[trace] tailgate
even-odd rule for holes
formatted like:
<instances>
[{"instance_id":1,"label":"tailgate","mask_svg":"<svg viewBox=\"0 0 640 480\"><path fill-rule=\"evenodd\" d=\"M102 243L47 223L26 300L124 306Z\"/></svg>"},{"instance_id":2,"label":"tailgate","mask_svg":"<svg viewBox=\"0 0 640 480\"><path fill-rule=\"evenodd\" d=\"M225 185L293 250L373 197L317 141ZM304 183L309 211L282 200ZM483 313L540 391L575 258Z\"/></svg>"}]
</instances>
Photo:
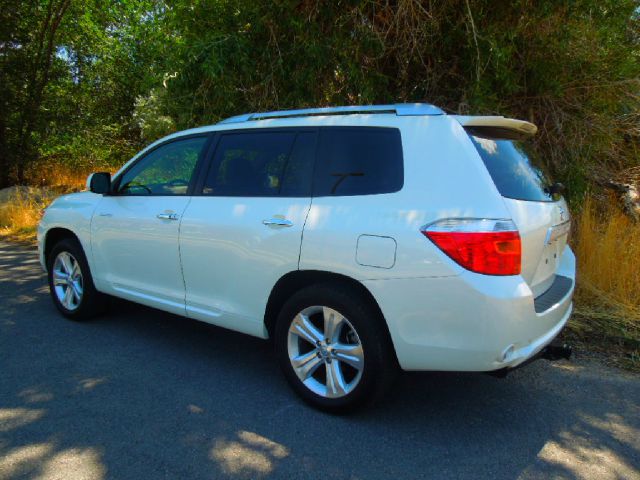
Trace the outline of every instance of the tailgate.
<instances>
[{"instance_id":1,"label":"tailgate","mask_svg":"<svg viewBox=\"0 0 640 480\"><path fill-rule=\"evenodd\" d=\"M505 198L505 203L520 233L522 245L522 276L531 289L535 297L543 293L550 287L554 280L562 254L567 242L570 224L567 207L563 199L557 202L532 202Z\"/></svg>"},{"instance_id":2,"label":"tailgate","mask_svg":"<svg viewBox=\"0 0 640 480\"><path fill-rule=\"evenodd\" d=\"M568 236L570 223L567 205L562 198L555 198L547 191L549 183L542 171L534 166L520 143L516 141L532 135L537 131L535 125L523 121L498 117L455 117L464 127L493 180L520 233L522 245L522 276L536 296L545 292L553 283Z\"/></svg>"}]
</instances>

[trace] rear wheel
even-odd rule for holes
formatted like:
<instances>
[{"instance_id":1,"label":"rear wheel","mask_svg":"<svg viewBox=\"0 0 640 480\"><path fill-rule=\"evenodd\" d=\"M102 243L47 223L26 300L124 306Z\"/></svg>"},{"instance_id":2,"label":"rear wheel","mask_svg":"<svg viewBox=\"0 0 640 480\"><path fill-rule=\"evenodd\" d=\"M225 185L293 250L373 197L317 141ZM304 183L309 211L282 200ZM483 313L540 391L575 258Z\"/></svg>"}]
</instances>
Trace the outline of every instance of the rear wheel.
<instances>
[{"instance_id":1,"label":"rear wheel","mask_svg":"<svg viewBox=\"0 0 640 480\"><path fill-rule=\"evenodd\" d=\"M48 280L51 296L55 305L62 314L68 318L75 320L83 320L93 317L104 310L105 302L105 296L95 289L87 261L82 248L76 239L67 238L58 242L51 251L48 257Z\"/></svg>"},{"instance_id":2,"label":"rear wheel","mask_svg":"<svg viewBox=\"0 0 640 480\"><path fill-rule=\"evenodd\" d=\"M347 411L375 398L388 387L397 369L396 360L391 348L387 333L382 324L383 320L361 295L349 288L340 288L329 285L317 285L300 290L285 304L279 316L276 328L275 341L278 358L285 375L291 386L306 402L319 409L335 412Z\"/></svg>"}]
</instances>

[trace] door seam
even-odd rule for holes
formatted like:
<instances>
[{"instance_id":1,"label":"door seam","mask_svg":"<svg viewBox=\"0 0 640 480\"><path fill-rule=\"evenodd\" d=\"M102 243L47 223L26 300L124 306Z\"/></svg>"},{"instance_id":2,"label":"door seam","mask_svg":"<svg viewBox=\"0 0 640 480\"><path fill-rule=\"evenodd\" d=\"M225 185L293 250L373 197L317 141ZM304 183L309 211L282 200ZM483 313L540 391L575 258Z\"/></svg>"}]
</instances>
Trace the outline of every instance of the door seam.
<instances>
[{"instance_id":1,"label":"door seam","mask_svg":"<svg viewBox=\"0 0 640 480\"><path fill-rule=\"evenodd\" d=\"M301 233L301 238L299 248L298 260L297 265L297 270L300 270L300 266L302 249L304 238L304 233L306 228L306 224L312 208L313 204L313 197L310 197L309 202L309 207L306 214Z\"/></svg>"},{"instance_id":2,"label":"door seam","mask_svg":"<svg viewBox=\"0 0 640 480\"><path fill-rule=\"evenodd\" d=\"M180 272L182 277L183 289L183 303L184 313L185 317L188 317L187 308L187 304L186 300L187 296L186 283L184 272L182 257L181 244L182 224L184 219L184 216L194 196L190 196L188 202L184 208L181 214L179 223L178 228L178 252L180 268Z\"/></svg>"}]
</instances>

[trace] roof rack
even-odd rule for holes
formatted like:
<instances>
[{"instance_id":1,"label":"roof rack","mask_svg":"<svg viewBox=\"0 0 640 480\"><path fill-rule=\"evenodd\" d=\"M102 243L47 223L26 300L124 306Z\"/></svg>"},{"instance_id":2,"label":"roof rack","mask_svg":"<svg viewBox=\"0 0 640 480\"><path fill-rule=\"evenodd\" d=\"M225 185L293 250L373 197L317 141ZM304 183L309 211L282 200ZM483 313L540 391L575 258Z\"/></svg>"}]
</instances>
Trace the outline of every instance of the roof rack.
<instances>
[{"instance_id":1,"label":"roof rack","mask_svg":"<svg viewBox=\"0 0 640 480\"><path fill-rule=\"evenodd\" d=\"M438 115L445 114L441 109L430 104L422 103L407 103L405 104L375 105L330 107L290 110L266 112L262 113L251 113L230 117L219 122L219 124L238 123L246 122L256 120L313 116L328 115L369 114L395 114L399 116Z\"/></svg>"}]
</instances>

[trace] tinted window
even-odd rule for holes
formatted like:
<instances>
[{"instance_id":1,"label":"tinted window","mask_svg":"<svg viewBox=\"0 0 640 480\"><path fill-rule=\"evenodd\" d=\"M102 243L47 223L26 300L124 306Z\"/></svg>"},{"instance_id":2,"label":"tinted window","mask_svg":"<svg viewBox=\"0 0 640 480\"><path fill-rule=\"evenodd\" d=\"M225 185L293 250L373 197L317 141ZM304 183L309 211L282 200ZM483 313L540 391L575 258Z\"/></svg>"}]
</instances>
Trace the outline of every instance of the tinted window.
<instances>
[{"instance_id":1,"label":"tinted window","mask_svg":"<svg viewBox=\"0 0 640 480\"><path fill-rule=\"evenodd\" d=\"M232 133L222 135L217 146L212 166L204 185L203 193L224 196L310 196L316 134L312 132L263 132Z\"/></svg>"},{"instance_id":2,"label":"tinted window","mask_svg":"<svg viewBox=\"0 0 640 480\"><path fill-rule=\"evenodd\" d=\"M399 130L390 128L350 127L346 128L336 127L323 129L321 136L321 146L318 160L319 166L314 195L321 196L333 195L338 196L376 194L396 192L403 187L403 159L401 139Z\"/></svg>"},{"instance_id":3,"label":"tinted window","mask_svg":"<svg viewBox=\"0 0 640 480\"><path fill-rule=\"evenodd\" d=\"M118 193L125 195L186 195L192 177L201 151L207 139L206 137L196 137L175 141L161 146L155 149L135 163L132 167L123 174L119 182Z\"/></svg>"},{"instance_id":4,"label":"tinted window","mask_svg":"<svg viewBox=\"0 0 640 480\"><path fill-rule=\"evenodd\" d=\"M544 191L548 184L541 170L532 165L528 157L520 145L510 140L500 140L470 135L475 146L501 195L508 198L531 201L553 201L552 197Z\"/></svg>"},{"instance_id":5,"label":"tinted window","mask_svg":"<svg viewBox=\"0 0 640 480\"><path fill-rule=\"evenodd\" d=\"M290 196L310 196L312 184L317 134L313 132L307 132L303 133L298 133L288 162L285 169L283 183L282 181L281 195Z\"/></svg>"}]
</instances>

